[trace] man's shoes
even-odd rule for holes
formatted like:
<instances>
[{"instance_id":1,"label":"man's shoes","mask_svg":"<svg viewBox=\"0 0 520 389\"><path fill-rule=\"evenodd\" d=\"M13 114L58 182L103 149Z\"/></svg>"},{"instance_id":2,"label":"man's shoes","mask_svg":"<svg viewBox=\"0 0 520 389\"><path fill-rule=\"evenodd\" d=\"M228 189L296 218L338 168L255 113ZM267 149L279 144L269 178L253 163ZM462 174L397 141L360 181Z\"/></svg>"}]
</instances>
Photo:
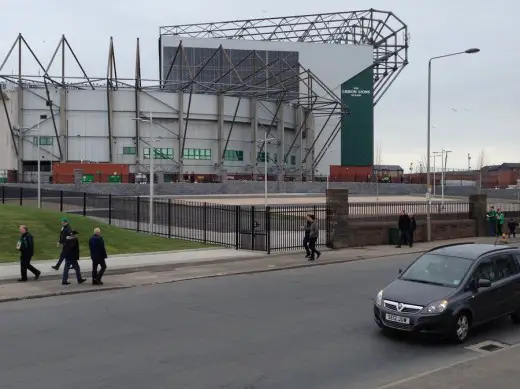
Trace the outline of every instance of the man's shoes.
<instances>
[{"instance_id":1,"label":"man's shoes","mask_svg":"<svg viewBox=\"0 0 520 389\"><path fill-rule=\"evenodd\" d=\"M38 280L40 278L41 272L37 273L34 277L34 280Z\"/></svg>"},{"instance_id":2,"label":"man's shoes","mask_svg":"<svg viewBox=\"0 0 520 389\"><path fill-rule=\"evenodd\" d=\"M314 261L315 259L315 258L311 256L311 257L308 258L308 261Z\"/></svg>"},{"instance_id":3,"label":"man's shoes","mask_svg":"<svg viewBox=\"0 0 520 389\"><path fill-rule=\"evenodd\" d=\"M19 279L18 278L17 282L26 282L29 280L25 279L21 279L23 278Z\"/></svg>"},{"instance_id":4,"label":"man's shoes","mask_svg":"<svg viewBox=\"0 0 520 389\"><path fill-rule=\"evenodd\" d=\"M305 258L309 258L311 255L312 254L306 254Z\"/></svg>"},{"instance_id":5,"label":"man's shoes","mask_svg":"<svg viewBox=\"0 0 520 389\"><path fill-rule=\"evenodd\" d=\"M62 282L62 285L70 285L71 283L67 281L66 282Z\"/></svg>"},{"instance_id":6,"label":"man's shoes","mask_svg":"<svg viewBox=\"0 0 520 389\"><path fill-rule=\"evenodd\" d=\"M87 281L85 280L87 279L83 278L79 280L78 283L79 284L83 284L83 283Z\"/></svg>"},{"instance_id":7,"label":"man's shoes","mask_svg":"<svg viewBox=\"0 0 520 389\"><path fill-rule=\"evenodd\" d=\"M59 267L55 265L54 265L52 266L51 267L51 268L57 271L59 270Z\"/></svg>"},{"instance_id":8,"label":"man's shoes","mask_svg":"<svg viewBox=\"0 0 520 389\"><path fill-rule=\"evenodd\" d=\"M394 247L396 248L401 248L401 245L397 245L397 246Z\"/></svg>"},{"instance_id":9,"label":"man's shoes","mask_svg":"<svg viewBox=\"0 0 520 389\"><path fill-rule=\"evenodd\" d=\"M321 252L319 252L318 254L317 252L317 256L316 259L319 259L321 255Z\"/></svg>"},{"instance_id":10,"label":"man's shoes","mask_svg":"<svg viewBox=\"0 0 520 389\"><path fill-rule=\"evenodd\" d=\"M103 285L103 282L99 280L93 280L92 283L92 285Z\"/></svg>"}]
</instances>

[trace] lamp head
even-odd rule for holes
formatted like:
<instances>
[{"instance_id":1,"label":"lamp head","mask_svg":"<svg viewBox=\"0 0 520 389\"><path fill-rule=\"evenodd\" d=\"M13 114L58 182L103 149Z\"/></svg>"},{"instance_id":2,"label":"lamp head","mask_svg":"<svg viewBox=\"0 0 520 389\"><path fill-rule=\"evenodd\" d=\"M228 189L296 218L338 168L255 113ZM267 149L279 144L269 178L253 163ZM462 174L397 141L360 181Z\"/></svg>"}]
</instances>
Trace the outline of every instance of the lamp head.
<instances>
[{"instance_id":1,"label":"lamp head","mask_svg":"<svg viewBox=\"0 0 520 389\"><path fill-rule=\"evenodd\" d=\"M470 48L464 51L466 52L464 53L469 54L474 54L480 52L480 49L478 48Z\"/></svg>"}]
</instances>

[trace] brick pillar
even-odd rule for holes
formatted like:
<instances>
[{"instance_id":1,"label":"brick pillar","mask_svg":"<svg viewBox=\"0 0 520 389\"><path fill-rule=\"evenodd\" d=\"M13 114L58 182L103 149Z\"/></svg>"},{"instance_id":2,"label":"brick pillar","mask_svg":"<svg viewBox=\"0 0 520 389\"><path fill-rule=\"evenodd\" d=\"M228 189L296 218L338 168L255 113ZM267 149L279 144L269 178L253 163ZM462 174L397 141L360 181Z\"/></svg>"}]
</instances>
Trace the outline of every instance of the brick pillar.
<instances>
[{"instance_id":1,"label":"brick pillar","mask_svg":"<svg viewBox=\"0 0 520 389\"><path fill-rule=\"evenodd\" d=\"M328 246L335 249L348 248L348 227L349 221L348 217L349 213L349 204L348 200L349 196L349 189L329 189L326 193L326 199L329 228Z\"/></svg>"},{"instance_id":2,"label":"brick pillar","mask_svg":"<svg viewBox=\"0 0 520 389\"><path fill-rule=\"evenodd\" d=\"M485 217L487 210L487 194L474 194L469 196L469 218L476 221L476 236L479 237L489 236L489 227Z\"/></svg>"}]
</instances>

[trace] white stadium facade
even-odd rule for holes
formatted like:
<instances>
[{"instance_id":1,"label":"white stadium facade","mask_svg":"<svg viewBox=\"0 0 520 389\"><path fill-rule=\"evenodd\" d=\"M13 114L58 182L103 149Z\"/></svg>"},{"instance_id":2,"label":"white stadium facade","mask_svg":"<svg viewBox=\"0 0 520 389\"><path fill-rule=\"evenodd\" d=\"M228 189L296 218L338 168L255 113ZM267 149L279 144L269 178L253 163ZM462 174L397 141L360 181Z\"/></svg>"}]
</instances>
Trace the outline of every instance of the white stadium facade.
<instances>
[{"instance_id":1,"label":"white stadium facade","mask_svg":"<svg viewBox=\"0 0 520 389\"><path fill-rule=\"evenodd\" d=\"M152 81L141 76L139 39L137 43L134 78L118 78L112 39L109 52L109 65L105 76L90 76L83 68L66 38L62 37L50 62L45 64L35 57L40 68L39 76L22 74L22 51L34 54L24 36L19 35L0 67L1 100L0 105L0 171L17 171L19 178L34 171L39 158L44 171L50 171L53 163L81 162L129 165L130 173L148 173L152 155L156 169L173 180L188 172L213 180L263 177L266 156L269 180L312 178L316 174L328 174L330 165L371 166L373 157L373 108L406 65L408 45L407 27L390 12L368 10L362 11L161 27L159 41L159 76ZM61 74L48 74L51 65L63 60L67 50L72 53L83 74L67 75L63 63ZM4 74L3 65L18 52L19 74Z\"/></svg>"}]
</instances>

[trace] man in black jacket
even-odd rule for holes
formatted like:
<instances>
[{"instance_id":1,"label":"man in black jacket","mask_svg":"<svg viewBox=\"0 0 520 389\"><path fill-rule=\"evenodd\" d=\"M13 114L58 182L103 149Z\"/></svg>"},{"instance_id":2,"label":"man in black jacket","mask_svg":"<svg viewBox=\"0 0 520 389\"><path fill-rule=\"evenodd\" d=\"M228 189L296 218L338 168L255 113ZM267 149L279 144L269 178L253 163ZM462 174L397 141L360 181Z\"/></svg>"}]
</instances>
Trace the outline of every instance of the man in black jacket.
<instances>
[{"instance_id":1,"label":"man in black jacket","mask_svg":"<svg viewBox=\"0 0 520 389\"><path fill-rule=\"evenodd\" d=\"M32 258L34 254L34 240L32 236L25 225L21 225L19 230L21 235L19 240L17 244L17 248L20 252L20 258L21 278L17 281L21 282L25 282L28 280L27 275L28 270L32 272L35 276L34 279L37 280L40 276L41 272L30 264Z\"/></svg>"},{"instance_id":2,"label":"man in black jacket","mask_svg":"<svg viewBox=\"0 0 520 389\"><path fill-rule=\"evenodd\" d=\"M60 267L65 258L64 255L64 248L66 241L67 237L71 235L72 233L72 229L66 218L63 218L61 221L62 228L61 229L59 239L57 246L62 248L59 259L56 265L52 266L53 269L57 271Z\"/></svg>"},{"instance_id":3,"label":"man in black jacket","mask_svg":"<svg viewBox=\"0 0 520 389\"><path fill-rule=\"evenodd\" d=\"M306 254L305 258L310 258L311 256L311 252L309 247L310 239L309 240L310 233L310 229L312 222L308 215L307 214L306 220L306 224L303 226L304 232L303 246L306 252Z\"/></svg>"},{"instance_id":4,"label":"man in black jacket","mask_svg":"<svg viewBox=\"0 0 520 389\"><path fill-rule=\"evenodd\" d=\"M77 231L71 231L71 235L67 237L63 246L63 253L65 260L65 264L64 268L62 281L62 285L70 285L70 281L69 283L68 280L69 271L71 268L75 270L78 283L79 284L83 283L87 280L81 277L81 272L80 267L78 262L80 257L78 234Z\"/></svg>"},{"instance_id":5,"label":"man in black jacket","mask_svg":"<svg viewBox=\"0 0 520 389\"><path fill-rule=\"evenodd\" d=\"M400 231L400 237L398 245L395 247L400 248L401 248L402 244L409 244L411 247L412 243L410 236L411 222L410 218L405 210L403 210L400 215L398 221L398 227Z\"/></svg>"},{"instance_id":6,"label":"man in black jacket","mask_svg":"<svg viewBox=\"0 0 520 389\"><path fill-rule=\"evenodd\" d=\"M415 234L417 227L416 217L413 213L410 217L410 225L409 242L408 242L410 247L413 247L413 245L415 241Z\"/></svg>"},{"instance_id":7,"label":"man in black jacket","mask_svg":"<svg viewBox=\"0 0 520 389\"><path fill-rule=\"evenodd\" d=\"M90 254L92 261L92 285L103 285L103 282L101 280L106 269L107 268L106 263L107 254L105 246L104 240L101 236L101 230L98 228L94 228L94 235L90 238L89 242ZM97 271L99 266L101 268L99 272Z\"/></svg>"}]
</instances>

